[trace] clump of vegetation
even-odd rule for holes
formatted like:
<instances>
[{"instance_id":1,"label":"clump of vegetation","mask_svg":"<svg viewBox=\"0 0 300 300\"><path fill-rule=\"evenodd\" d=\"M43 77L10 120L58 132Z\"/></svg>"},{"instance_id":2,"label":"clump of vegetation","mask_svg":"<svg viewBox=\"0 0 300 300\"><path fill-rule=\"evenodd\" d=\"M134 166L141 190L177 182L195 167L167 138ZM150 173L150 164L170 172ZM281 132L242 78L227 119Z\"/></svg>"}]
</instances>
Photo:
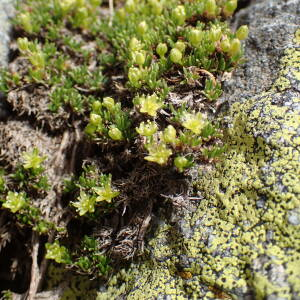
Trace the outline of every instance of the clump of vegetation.
<instances>
[{"instance_id":1,"label":"clump of vegetation","mask_svg":"<svg viewBox=\"0 0 300 300\"><path fill-rule=\"evenodd\" d=\"M113 16L107 16L105 3L101 5L101 0L28 0L19 4L17 16L14 21L17 40L16 58L7 70L2 72L0 87L7 95L7 100L19 114L32 115L36 124L57 136L67 129L81 132L81 139L75 142L88 144L87 153L75 153L78 157L77 166L73 170L73 177L65 183L65 190L62 197L69 220L75 220L85 228L79 241L67 242L67 235L53 223L44 221L39 209L31 198L37 198L51 188L42 166L45 157L40 156L38 149L23 154L23 163L9 175L0 174L0 192L2 196L2 207L16 214L17 218L42 234L46 234L48 229L54 230L55 241L46 244L46 257L90 275L105 275L111 269L108 265L109 246L101 247L102 240L91 233L104 224L103 218L119 213L119 209L123 204L123 216L132 203L143 203L142 209L159 197L159 187L151 187L156 181L155 176L168 176L160 182L165 183L169 174L188 173L189 168L198 164L209 163L219 159L226 148L223 139L223 133L214 114L216 101L222 94L222 75L235 69L242 60L243 50L240 42L248 36L248 26L242 26L235 32L230 31L226 19L231 17L237 6L237 0L195 0L182 2L177 0L127 0L124 4L117 2ZM127 252L122 250L117 257L132 257ZM114 237L120 240L123 233L121 229ZM140 173L154 169L147 176ZM181 97L188 92L190 97ZM138 187L138 194L132 191ZM133 216L127 224L132 224Z\"/></svg>"},{"instance_id":2,"label":"clump of vegetation","mask_svg":"<svg viewBox=\"0 0 300 300\"><path fill-rule=\"evenodd\" d=\"M16 222L20 223L20 225L27 225L31 226L33 230L41 234L45 234L51 230L59 230L52 222L45 220L37 204L35 204L35 198L44 197L49 187L47 176L43 175L44 169L41 164L46 158L39 155L38 149L34 148L32 152L24 152L22 159L15 171L9 174L5 174L3 168L0 172L0 200L2 203L2 207L7 209L16 215Z\"/></svg>"}]
</instances>

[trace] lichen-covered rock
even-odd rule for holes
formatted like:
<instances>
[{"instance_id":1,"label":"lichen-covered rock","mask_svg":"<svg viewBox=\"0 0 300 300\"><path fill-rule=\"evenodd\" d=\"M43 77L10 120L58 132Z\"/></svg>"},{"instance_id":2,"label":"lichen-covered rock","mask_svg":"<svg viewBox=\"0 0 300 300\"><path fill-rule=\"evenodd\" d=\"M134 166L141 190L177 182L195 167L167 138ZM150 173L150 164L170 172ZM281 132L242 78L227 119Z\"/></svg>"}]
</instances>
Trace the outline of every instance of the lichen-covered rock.
<instances>
[{"instance_id":1,"label":"lichen-covered rock","mask_svg":"<svg viewBox=\"0 0 300 300\"><path fill-rule=\"evenodd\" d=\"M253 14L253 26L261 29L252 33L252 39L262 40L256 51L256 58L250 55L247 63L258 67L257 71L249 71L249 83L245 83L247 76L243 77L241 85L246 91L244 96L252 95L249 99L232 105L227 118L228 126L228 151L225 158L211 171L200 172L196 185L201 198L195 211L185 212L184 218L175 226L166 218L158 227L147 247L148 252L147 257L138 262L132 264L128 270L122 270L110 280L108 287L98 294L98 300L111 298L144 299L300 299L300 106L300 30L296 28L297 21L294 17L299 7L299 1L266 1L255 6L247 12ZM263 71L254 78L254 74L263 66L271 65L273 60L276 73L269 78L265 78L270 71ZM275 21L268 24L259 18L260 13L274 17ZM270 56L263 56L267 60L263 65L259 54ZM251 80L258 86L262 84L260 88L251 87ZM268 45L277 49L270 54ZM255 15L259 8L261 10L259 15ZM262 42L268 36L269 42ZM258 32L266 36L261 37ZM254 94L260 90L261 94Z\"/></svg>"},{"instance_id":2,"label":"lichen-covered rock","mask_svg":"<svg viewBox=\"0 0 300 300\"><path fill-rule=\"evenodd\" d=\"M267 90L271 87L274 81L277 77L280 69L280 60L285 50L292 47L294 33L299 27L300 4L299 0L288 0L284 1L278 0L264 0L249 6L238 12L234 19L233 27L237 28L241 25L247 24L249 27L249 36L245 42L245 63L241 65L230 80L225 81L223 85L225 92L222 98L232 103L236 102Z\"/></svg>"}]
</instances>

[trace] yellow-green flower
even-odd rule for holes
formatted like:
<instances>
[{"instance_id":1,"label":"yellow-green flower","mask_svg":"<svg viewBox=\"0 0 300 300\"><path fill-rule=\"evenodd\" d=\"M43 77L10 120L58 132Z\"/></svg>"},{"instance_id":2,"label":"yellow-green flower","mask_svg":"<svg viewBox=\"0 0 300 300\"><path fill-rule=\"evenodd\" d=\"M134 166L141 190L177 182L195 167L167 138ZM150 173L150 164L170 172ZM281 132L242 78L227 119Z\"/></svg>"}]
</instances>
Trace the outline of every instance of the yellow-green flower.
<instances>
[{"instance_id":1,"label":"yellow-green flower","mask_svg":"<svg viewBox=\"0 0 300 300\"><path fill-rule=\"evenodd\" d=\"M156 123L154 122L150 122L150 120L148 120L147 123L143 122L141 122L139 127L136 128L136 130L140 135L145 136L151 136L155 133L157 132L158 127Z\"/></svg>"},{"instance_id":2,"label":"yellow-green flower","mask_svg":"<svg viewBox=\"0 0 300 300\"><path fill-rule=\"evenodd\" d=\"M39 155L39 152L37 148L34 148L32 152L25 152L22 157L23 159L23 167L26 169L33 169L35 170L40 168L41 167L41 163L47 158Z\"/></svg>"},{"instance_id":3,"label":"yellow-green flower","mask_svg":"<svg viewBox=\"0 0 300 300\"><path fill-rule=\"evenodd\" d=\"M194 133L196 134L200 134L205 125L205 122L201 113L200 112L196 114L189 113L185 113L183 118L182 125L186 128L190 130Z\"/></svg>"},{"instance_id":4,"label":"yellow-green flower","mask_svg":"<svg viewBox=\"0 0 300 300\"><path fill-rule=\"evenodd\" d=\"M6 201L2 204L3 207L8 209L12 212L15 213L21 209L26 205L26 201L24 193L20 193L14 192L9 191L6 197Z\"/></svg>"},{"instance_id":5,"label":"yellow-green flower","mask_svg":"<svg viewBox=\"0 0 300 300\"><path fill-rule=\"evenodd\" d=\"M77 211L79 214L81 216L87 213L88 212L93 213L95 209L95 197L93 197L85 193L86 192L81 191L77 202L73 202L72 204L75 208L76 206Z\"/></svg>"},{"instance_id":6,"label":"yellow-green flower","mask_svg":"<svg viewBox=\"0 0 300 300\"><path fill-rule=\"evenodd\" d=\"M153 95L145 97L141 97L139 100L140 110L140 112L145 113L153 117L156 117L157 113L157 110L161 108L163 106L163 102L159 100L158 96L155 94L153 94Z\"/></svg>"},{"instance_id":7,"label":"yellow-green flower","mask_svg":"<svg viewBox=\"0 0 300 300\"><path fill-rule=\"evenodd\" d=\"M120 194L117 190L113 190L110 184L109 183L102 187L94 187L93 189L98 196L96 197L95 201L98 202L105 201L110 203L112 199Z\"/></svg>"},{"instance_id":8,"label":"yellow-green flower","mask_svg":"<svg viewBox=\"0 0 300 300\"><path fill-rule=\"evenodd\" d=\"M172 150L168 148L167 148L166 144L162 143L161 144L157 144L151 143L153 144L148 144L146 147L149 153L149 155L145 157L145 160L149 160L147 161L158 163L159 165L163 165L167 163L168 159L172 154Z\"/></svg>"}]
</instances>

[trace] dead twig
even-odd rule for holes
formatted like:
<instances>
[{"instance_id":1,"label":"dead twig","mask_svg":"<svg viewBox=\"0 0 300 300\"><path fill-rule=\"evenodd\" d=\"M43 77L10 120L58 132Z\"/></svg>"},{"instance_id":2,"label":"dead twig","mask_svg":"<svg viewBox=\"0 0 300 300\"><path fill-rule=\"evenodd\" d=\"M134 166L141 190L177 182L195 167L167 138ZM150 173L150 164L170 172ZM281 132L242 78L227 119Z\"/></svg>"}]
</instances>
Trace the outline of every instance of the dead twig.
<instances>
[{"instance_id":1,"label":"dead twig","mask_svg":"<svg viewBox=\"0 0 300 300\"><path fill-rule=\"evenodd\" d=\"M40 272L37 259L39 250L39 236L37 232L33 231L32 236L32 255L31 253L32 260L31 275L30 286L28 292L28 300L34 300L37 292L40 279Z\"/></svg>"},{"instance_id":2,"label":"dead twig","mask_svg":"<svg viewBox=\"0 0 300 300\"><path fill-rule=\"evenodd\" d=\"M114 5L113 0L109 0L109 7L110 15L109 26L112 26L113 17L114 13Z\"/></svg>"},{"instance_id":3,"label":"dead twig","mask_svg":"<svg viewBox=\"0 0 300 300\"><path fill-rule=\"evenodd\" d=\"M137 239L138 245L139 250L142 252L144 251L144 237L149 226L151 220L151 216L153 207L153 200L151 199L149 204L147 208L146 214L143 220L139 230Z\"/></svg>"},{"instance_id":4,"label":"dead twig","mask_svg":"<svg viewBox=\"0 0 300 300\"><path fill-rule=\"evenodd\" d=\"M66 130L63 135L59 149L58 149L57 153L53 159L53 166L54 164L56 171L57 169L57 173L62 174L60 173L64 170L64 166L62 166L62 162L64 161L64 154L63 156L64 151L68 148L70 139L70 132L67 130Z\"/></svg>"},{"instance_id":5,"label":"dead twig","mask_svg":"<svg viewBox=\"0 0 300 300\"><path fill-rule=\"evenodd\" d=\"M208 71L204 69L194 68L195 71L201 73L208 75L211 79L212 81L214 86L216 86L217 83L214 75Z\"/></svg>"},{"instance_id":6,"label":"dead twig","mask_svg":"<svg viewBox=\"0 0 300 300\"><path fill-rule=\"evenodd\" d=\"M46 272L48 267L49 261L49 260L44 257L41 263L40 270L40 276L37 288L37 291L41 290L42 286L44 282ZM48 243L53 243L55 237L55 233L56 232L52 231L48 239Z\"/></svg>"},{"instance_id":7,"label":"dead twig","mask_svg":"<svg viewBox=\"0 0 300 300\"><path fill-rule=\"evenodd\" d=\"M70 166L70 170L68 170L72 173L74 173L75 169L76 158L77 150L79 143L82 137L82 134L79 127L79 122L75 122L74 124L75 132L75 142L73 146L71 159Z\"/></svg>"}]
</instances>

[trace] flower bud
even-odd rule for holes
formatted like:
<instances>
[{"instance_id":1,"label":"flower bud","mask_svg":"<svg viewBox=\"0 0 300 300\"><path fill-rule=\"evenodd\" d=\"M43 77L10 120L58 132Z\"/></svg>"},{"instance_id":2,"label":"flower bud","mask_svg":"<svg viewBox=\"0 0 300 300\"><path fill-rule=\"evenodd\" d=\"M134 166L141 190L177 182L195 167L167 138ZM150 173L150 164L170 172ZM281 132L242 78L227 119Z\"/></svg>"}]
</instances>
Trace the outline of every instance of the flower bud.
<instances>
[{"instance_id":1,"label":"flower bud","mask_svg":"<svg viewBox=\"0 0 300 300\"><path fill-rule=\"evenodd\" d=\"M233 56L239 53L241 49L241 44L239 39L236 38L231 41L230 46L228 53L232 56Z\"/></svg>"},{"instance_id":2,"label":"flower bud","mask_svg":"<svg viewBox=\"0 0 300 300\"><path fill-rule=\"evenodd\" d=\"M89 22L89 13L86 7L83 6L78 9L74 19L74 25L81 28L86 28L88 26Z\"/></svg>"},{"instance_id":3,"label":"flower bud","mask_svg":"<svg viewBox=\"0 0 300 300\"><path fill-rule=\"evenodd\" d=\"M100 101L96 100L98 101L94 101L92 105L92 110L95 112L99 111L102 105Z\"/></svg>"},{"instance_id":4,"label":"flower bud","mask_svg":"<svg viewBox=\"0 0 300 300\"><path fill-rule=\"evenodd\" d=\"M151 6L151 12L155 15L160 15L162 13L163 7L162 3L156 0L150 0L149 3Z\"/></svg>"},{"instance_id":5,"label":"flower bud","mask_svg":"<svg viewBox=\"0 0 300 300\"><path fill-rule=\"evenodd\" d=\"M226 2L224 7L223 10L224 15L227 17L231 16L234 12L237 7L237 0L230 0Z\"/></svg>"},{"instance_id":6,"label":"flower bud","mask_svg":"<svg viewBox=\"0 0 300 300\"><path fill-rule=\"evenodd\" d=\"M100 115L93 113L91 113L90 116L90 123L93 125L97 126L101 124L102 123L102 119Z\"/></svg>"},{"instance_id":7,"label":"flower bud","mask_svg":"<svg viewBox=\"0 0 300 300\"><path fill-rule=\"evenodd\" d=\"M23 28L27 33L32 33L33 31L32 23L31 22L31 18L29 13L23 13L18 16L18 20Z\"/></svg>"},{"instance_id":8,"label":"flower bud","mask_svg":"<svg viewBox=\"0 0 300 300\"><path fill-rule=\"evenodd\" d=\"M135 10L135 5L134 0L127 0L125 5L125 9L127 13L133 13Z\"/></svg>"},{"instance_id":9,"label":"flower bud","mask_svg":"<svg viewBox=\"0 0 300 300\"><path fill-rule=\"evenodd\" d=\"M139 33L141 36L145 34L147 32L148 28L148 26L146 22L145 21L141 21L143 22L140 22L137 28L138 35Z\"/></svg>"},{"instance_id":10,"label":"flower bud","mask_svg":"<svg viewBox=\"0 0 300 300\"><path fill-rule=\"evenodd\" d=\"M192 46L197 47L199 46L202 39L202 32L198 29L192 29L189 34L188 39L189 37L189 42L190 42Z\"/></svg>"},{"instance_id":11,"label":"flower bud","mask_svg":"<svg viewBox=\"0 0 300 300\"><path fill-rule=\"evenodd\" d=\"M170 53L170 60L174 63L181 63L182 58L182 54L177 48L173 48Z\"/></svg>"},{"instance_id":12,"label":"flower bud","mask_svg":"<svg viewBox=\"0 0 300 300\"><path fill-rule=\"evenodd\" d=\"M229 40L227 37L221 41L220 46L221 50L226 53L229 51L231 45Z\"/></svg>"},{"instance_id":13,"label":"flower bud","mask_svg":"<svg viewBox=\"0 0 300 300\"><path fill-rule=\"evenodd\" d=\"M209 33L209 37L212 42L214 42L219 41L222 35L222 31L220 27L219 26L215 26L213 27L212 27Z\"/></svg>"},{"instance_id":14,"label":"flower bud","mask_svg":"<svg viewBox=\"0 0 300 300\"><path fill-rule=\"evenodd\" d=\"M239 28L236 32L236 36L239 40L243 40L247 38L248 36L249 30L247 25L244 25L240 27Z\"/></svg>"},{"instance_id":15,"label":"flower bud","mask_svg":"<svg viewBox=\"0 0 300 300\"><path fill-rule=\"evenodd\" d=\"M29 56L29 60L33 66L39 69L44 69L45 65L45 56L43 52L39 51L31 54L31 56Z\"/></svg>"},{"instance_id":16,"label":"flower bud","mask_svg":"<svg viewBox=\"0 0 300 300\"><path fill-rule=\"evenodd\" d=\"M119 129L115 127L111 127L108 132L109 137L114 140L118 141L123 139L123 137L122 133Z\"/></svg>"},{"instance_id":17,"label":"flower bud","mask_svg":"<svg viewBox=\"0 0 300 300\"><path fill-rule=\"evenodd\" d=\"M186 47L185 43L181 41L177 41L175 44L175 48L177 49L182 53L184 53L186 48Z\"/></svg>"},{"instance_id":18,"label":"flower bud","mask_svg":"<svg viewBox=\"0 0 300 300\"><path fill-rule=\"evenodd\" d=\"M142 47L142 45L140 41L134 37L130 40L129 45L130 50L135 51L137 51L141 49Z\"/></svg>"},{"instance_id":19,"label":"flower bud","mask_svg":"<svg viewBox=\"0 0 300 300\"><path fill-rule=\"evenodd\" d=\"M24 38L18 38L17 43L18 47L21 52L25 52L29 51L29 42L27 38L26 37Z\"/></svg>"},{"instance_id":20,"label":"flower bud","mask_svg":"<svg viewBox=\"0 0 300 300\"><path fill-rule=\"evenodd\" d=\"M165 54L167 53L168 49L167 45L164 43L159 43L156 48L156 51L161 58L164 57Z\"/></svg>"},{"instance_id":21,"label":"flower bud","mask_svg":"<svg viewBox=\"0 0 300 300\"><path fill-rule=\"evenodd\" d=\"M115 102L113 98L109 97L105 97L103 100L103 106L107 108L109 111L113 111L115 107Z\"/></svg>"},{"instance_id":22,"label":"flower bud","mask_svg":"<svg viewBox=\"0 0 300 300\"><path fill-rule=\"evenodd\" d=\"M179 172L183 172L184 168L186 168L189 164L188 158L187 160L186 158L182 156L179 156L174 159L174 165L178 168Z\"/></svg>"},{"instance_id":23,"label":"flower bud","mask_svg":"<svg viewBox=\"0 0 300 300\"><path fill-rule=\"evenodd\" d=\"M120 20L122 22L124 22L126 18L126 12L124 8L119 8L121 9L117 10L116 15L119 21Z\"/></svg>"},{"instance_id":24,"label":"flower bud","mask_svg":"<svg viewBox=\"0 0 300 300\"><path fill-rule=\"evenodd\" d=\"M179 5L173 10L172 15L172 20L178 25L183 25L185 21L186 17L186 14L185 9L183 5Z\"/></svg>"},{"instance_id":25,"label":"flower bud","mask_svg":"<svg viewBox=\"0 0 300 300\"><path fill-rule=\"evenodd\" d=\"M204 11L211 17L214 17L216 14L216 10L217 6L216 5L216 1L214 0L206 0L205 7Z\"/></svg>"},{"instance_id":26,"label":"flower bud","mask_svg":"<svg viewBox=\"0 0 300 300\"><path fill-rule=\"evenodd\" d=\"M145 60L145 56L142 52L138 52L136 53L135 53L134 57L135 63L139 65L140 66L142 66L144 64Z\"/></svg>"},{"instance_id":27,"label":"flower bud","mask_svg":"<svg viewBox=\"0 0 300 300\"><path fill-rule=\"evenodd\" d=\"M172 125L168 125L168 127L164 130L163 135L163 140L167 143L174 143L176 139L176 130Z\"/></svg>"},{"instance_id":28,"label":"flower bud","mask_svg":"<svg viewBox=\"0 0 300 300\"><path fill-rule=\"evenodd\" d=\"M139 87L140 85L139 81L141 78L142 74L140 70L141 69L139 69L135 67L131 67L129 70L128 75L129 80L132 85L136 87Z\"/></svg>"}]
</instances>

